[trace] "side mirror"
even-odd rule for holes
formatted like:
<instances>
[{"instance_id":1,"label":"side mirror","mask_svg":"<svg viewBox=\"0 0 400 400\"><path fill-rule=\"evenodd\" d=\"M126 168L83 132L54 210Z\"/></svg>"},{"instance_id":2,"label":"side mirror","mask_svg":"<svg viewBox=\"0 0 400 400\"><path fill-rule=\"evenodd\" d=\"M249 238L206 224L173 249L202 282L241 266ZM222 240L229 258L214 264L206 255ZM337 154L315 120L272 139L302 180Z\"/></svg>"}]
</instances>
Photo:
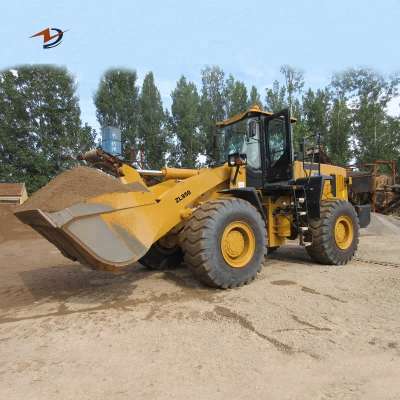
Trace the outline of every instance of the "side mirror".
<instances>
[{"instance_id":1,"label":"side mirror","mask_svg":"<svg viewBox=\"0 0 400 400\"><path fill-rule=\"evenodd\" d=\"M233 153L228 155L228 165L229 167L242 166L247 164L247 155L242 153Z\"/></svg>"}]
</instances>

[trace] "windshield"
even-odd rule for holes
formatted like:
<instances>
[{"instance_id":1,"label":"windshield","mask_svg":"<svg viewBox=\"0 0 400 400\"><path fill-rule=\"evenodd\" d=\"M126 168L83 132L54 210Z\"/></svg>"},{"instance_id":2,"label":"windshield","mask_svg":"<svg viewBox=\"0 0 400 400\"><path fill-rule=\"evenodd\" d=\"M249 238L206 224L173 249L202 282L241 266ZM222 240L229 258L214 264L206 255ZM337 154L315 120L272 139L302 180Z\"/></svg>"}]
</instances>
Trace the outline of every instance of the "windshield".
<instances>
[{"instance_id":1,"label":"windshield","mask_svg":"<svg viewBox=\"0 0 400 400\"><path fill-rule=\"evenodd\" d=\"M218 163L222 164L226 162L229 154L238 153L245 153L247 156L247 164L251 167L256 168L260 168L261 164L259 142L260 131L259 126L259 118L250 118L230 125L222 129L220 133L217 137L218 150L217 154L218 158Z\"/></svg>"}]
</instances>

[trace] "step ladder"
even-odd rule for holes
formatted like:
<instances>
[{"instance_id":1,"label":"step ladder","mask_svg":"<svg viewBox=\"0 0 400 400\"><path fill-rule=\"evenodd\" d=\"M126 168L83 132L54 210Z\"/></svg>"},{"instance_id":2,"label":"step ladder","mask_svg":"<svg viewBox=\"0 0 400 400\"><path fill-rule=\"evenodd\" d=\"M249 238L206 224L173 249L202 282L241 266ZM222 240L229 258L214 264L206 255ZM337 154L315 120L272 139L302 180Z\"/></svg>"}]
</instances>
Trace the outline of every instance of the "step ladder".
<instances>
[{"instance_id":1,"label":"step ladder","mask_svg":"<svg viewBox=\"0 0 400 400\"><path fill-rule=\"evenodd\" d=\"M293 208L295 219L296 225L298 232L300 240L300 245L305 247L309 246L313 243L305 239L306 234L310 231L307 202L307 197L305 189L303 186L298 186L293 188Z\"/></svg>"}]
</instances>

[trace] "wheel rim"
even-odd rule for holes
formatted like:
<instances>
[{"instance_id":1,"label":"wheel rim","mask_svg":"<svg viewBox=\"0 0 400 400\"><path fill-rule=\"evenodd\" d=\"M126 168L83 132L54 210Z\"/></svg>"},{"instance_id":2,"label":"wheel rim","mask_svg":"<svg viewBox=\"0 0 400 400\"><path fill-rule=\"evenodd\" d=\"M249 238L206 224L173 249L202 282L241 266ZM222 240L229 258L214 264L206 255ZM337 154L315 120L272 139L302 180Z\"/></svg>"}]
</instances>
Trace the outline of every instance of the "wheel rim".
<instances>
[{"instance_id":1,"label":"wheel rim","mask_svg":"<svg viewBox=\"0 0 400 400\"><path fill-rule=\"evenodd\" d=\"M253 231L247 223L240 221L236 221L229 224L224 230L221 240L221 250L223 258L228 265L233 268L244 268L252 258L254 254L256 245L255 236Z\"/></svg>"},{"instance_id":2,"label":"wheel rim","mask_svg":"<svg viewBox=\"0 0 400 400\"><path fill-rule=\"evenodd\" d=\"M353 230L353 226L351 218L347 216L340 216L336 221L334 231L335 240L337 247L343 250L348 249L351 245L353 241L354 234Z\"/></svg>"}]
</instances>

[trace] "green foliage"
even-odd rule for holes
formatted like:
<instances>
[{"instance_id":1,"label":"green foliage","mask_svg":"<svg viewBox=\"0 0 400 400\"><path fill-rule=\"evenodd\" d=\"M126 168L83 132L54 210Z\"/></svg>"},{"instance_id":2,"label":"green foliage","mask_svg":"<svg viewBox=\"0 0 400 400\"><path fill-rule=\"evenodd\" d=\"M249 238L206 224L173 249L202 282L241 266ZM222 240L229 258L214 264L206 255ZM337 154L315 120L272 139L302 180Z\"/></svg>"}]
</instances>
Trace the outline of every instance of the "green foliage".
<instances>
[{"instance_id":1,"label":"green foliage","mask_svg":"<svg viewBox=\"0 0 400 400\"><path fill-rule=\"evenodd\" d=\"M223 120L225 117L225 107L224 90L225 86L224 77L224 73L221 68L214 66L208 66L201 71L202 82L200 108L200 122L202 137L203 151L207 158L207 162L210 162L215 159L214 150L215 152L215 146L216 122Z\"/></svg>"},{"instance_id":2,"label":"green foliage","mask_svg":"<svg viewBox=\"0 0 400 400\"><path fill-rule=\"evenodd\" d=\"M182 75L171 94L172 104L170 111L163 109L160 95L151 72L146 75L139 94L136 72L122 69L111 69L104 74L94 97L99 124L120 127L126 156L135 148L137 161L143 161L146 168L159 168L166 163L186 167L196 167L199 156L205 156L207 165L214 160L216 122L244 111L252 105L257 104L262 107L260 96L254 85L248 93L245 83L237 80L230 74L226 80L224 71L219 66L207 66L201 72L202 81L200 90ZM307 135L319 133L333 162L343 165L354 161L362 163L378 159L400 159L400 118L388 115L388 105L398 94L399 76L386 77L366 68L349 69L333 76L331 83L325 88L304 90L305 84L303 72L285 64L280 70L282 78L265 91L265 110L276 112L288 107L297 121L293 126L295 146ZM65 69L47 66L24 66L0 72L0 181L26 181L29 191L35 190L61 171L75 164L75 155L93 146L95 133L88 125L82 126L74 81Z\"/></svg>"},{"instance_id":3,"label":"green foliage","mask_svg":"<svg viewBox=\"0 0 400 400\"><path fill-rule=\"evenodd\" d=\"M276 79L272 84L272 88L266 88L265 106L266 110L272 112L278 112L285 108L289 107L288 106L286 98L286 88L280 84Z\"/></svg>"},{"instance_id":4,"label":"green foliage","mask_svg":"<svg viewBox=\"0 0 400 400\"><path fill-rule=\"evenodd\" d=\"M357 69L349 69L340 74L334 76L332 82L332 86L350 105L352 118L351 131L353 142L353 153L358 163L363 163L372 161L378 159L398 158L400 154L400 149L396 144L399 133L392 130L396 124L393 124L394 119L387 114L387 107L390 100L398 94L398 90L399 80L397 76L391 77L387 79L380 74L370 69L359 68Z\"/></svg>"},{"instance_id":5,"label":"green foliage","mask_svg":"<svg viewBox=\"0 0 400 400\"><path fill-rule=\"evenodd\" d=\"M94 96L97 118L101 126L113 126L121 129L121 140L125 157L129 157L131 147L137 150L138 142L138 131L139 105L139 89L137 86L137 75L135 70L119 69L111 69L106 72L101 79L96 93Z\"/></svg>"},{"instance_id":6,"label":"green foliage","mask_svg":"<svg viewBox=\"0 0 400 400\"><path fill-rule=\"evenodd\" d=\"M262 101L261 102L261 97L256 87L254 86L252 86L250 92L249 100L248 103L248 107L250 107L256 105L260 107L262 110L263 106Z\"/></svg>"},{"instance_id":7,"label":"green foliage","mask_svg":"<svg viewBox=\"0 0 400 400\"><path fill-rule=\"evenodd\" d=\"M162 167L165 163L165 156L168 150L167 143L168 132L165 122L166 122L159 91L155 85L153 73L149 72L144 79L139 99L139 128L138 132L139 148L143 153L145 166L152 169Z\"/></svg>"},{"instance_id":8,"label":"green foliage","mask_svg":"<svg viewBox=\"0 0 400 400\"><path fill-rule=\"evenodd\" d=\"M202 149L201 137L199 128L200 122L200 98L195 84L191 82L187 82L186 78L182 76L177 83L176 87L171 94L172 102L171 110L172 114L172 131L176 136L177 140L174 157L176 164L188 168L195 167L197 158Z\"/></svg>"},{"instance_id":9,"label":"green foliage","mask_svg":"<svg viewBox=\"0 0 400 400\"><path fill-rule=\"evenodd\" d=\"M296 113L296 105L298 108L298 101L296 97L301 94L302 90L304 86L304 77L302 72L288 65L283 65L280 70L283 76L285 84L284 85L287 97L287 103L290 110L293 115L297 114Z\"/></svg>"},{"instance_id":10,"label":"green foliage","mask_svg":"<svg viewBox=\"0 0 400 400\"><path fill-rule=\"evenodd\" d=\"M277 112L285 108L289 108L292 114L292 116L299 117L301 112L301 108L299 98L302 92L304 85L304 78L302 72L288 65L283 65L280 70L283 79L283 83L281 83L277 80L273 81L272 88L266 88L266 108L268 111Z\"/></svg>"},{"instance_id":11,"label":"green foliage","mask_svg":"<svg viewBox=\"0 0 400 400\"><path fill-rule=\"evenodd\" d=\"M246 111L248 107L247 88L243 82L235 80L231 73L225 83L224 93L224 97L226 110L226 117L231 117L239 113Z\"/></svg>"},{"instance_id":12,"label":"green foliage","mask_svg":"<svg viewBox=\"0 0 400 400\"><path fill-rule=\"evenodd\" d=\"M165 165L170 166L177 167L181 165L181 152L176 133L174 132L175 126L172 115L168 109L164 109L164 121L162 129L163 135L165 142Z\"/></svg>"},{"instance_id":13,"label":"green foliage","mask_svg":"<svg viewBox=\"0 0 400 400\"><path fill-rule=\"evenodd\" d=\"M62 171L76 164L75 158L79 153L88 150L94 143L94 133L90 127L86 125L82 127L80 117L80 111L74 80L65 68L42 65L26 65L0 72L0 180L7 182L26 182L29 193L33 192L45 184L53 177Z\"/></svg>"},{"instance_id":14,"label":"green foliage","mask_svg":"<svg viewBox=\"0 0 400 400\"><path fill-rule=\"evenodd\" d=\"M295 125L301 126L301 130L297 135L296 139L297 141L296 146L302 140L304 136L311 137L316 137L320 135L322 143L326 142L328 135L328 125L330 101L330 95L327 89L323 90L319 89L315 92L311 89L307 89L309 90L303 95L302 100L300 122Z\"/></svg>"},{"instance_id":15,"label":"green foliage","mask_svg":"<svg viewBox=\"0 0 400 400\"><path fill-rule=\"evenodd\" d=\"M349 69L333 77L330 85L326 88L314 90L308 89L303 96L304 78L302 73L294 68L286 65L281 68L282 82L274 81L272 87L266 89L266 109L275 112L287 107L291 110L291 114L298 120L293 126L295 148L305 135L321 134L327 150L333 162L344 165L355 160L359 163L367 162L380 158L399 158L400 152L399 144L398 118L389 117L387 110L389 102L398 94L399 76L386 78L370 69Z\"/></svg>"},{"instance_id":16,"label":"green foliage","mask_svg":"<svg viewBox=\"0 0 400 400\"><path fill-rule=\"evenodd\" d=\"M381 156L375 158L388 159L392 159L397 160L397 167L400 171L400 119L397 117L386 116L385 123L385 128L382 142L385 144L381 152Z\"/></svg>"},{"instance_id":17,"label":"green foliage","mask_svg":"<svg viewBox=\"0 0 400 400\"><path fill-rule=\"evenodd\" d=\"M310 88L303 97L302 102L303 102L302 107L304 123L307 133L311 134L315 133L319 133L323 137L327 137L330 95L328 91L319 89L315 92Z\"/></svg>"},{"instance_id":18,"label":"green foliage","mask_svg":"<svg viewBox=\"0 0 400 400\"><path fill-rule=\"evenodd\" d=\"M281 83L277 80L273 81L272 88L266 88L266 95L265 99L267 111L278 112L286 108L289 108L292 117L296 118L297 122L293 127L293 132L295 147L296 147L306 133L306 128L303 124L303 116L301 100L301 95L304 84L304 77L302 72L288 65L283 65L280 70L282 77L283 83Z\"/></svg>"},{"instance_id":19,"label":"green foliage","mask_svg":"<svg viewBox=\"0 0 400 400\"><path fill-rule=\"evenodd\" d=\"M327 121L328 131L327 139L325 141L329 155L333 163L340 165L347 165L351 160L352 153L351 150L351 135L352 115L351 111L348 107L344 98L337 97L333 99L333 104L329 114L328 115L329 120Z\"/></svg>"}]
</instances>

